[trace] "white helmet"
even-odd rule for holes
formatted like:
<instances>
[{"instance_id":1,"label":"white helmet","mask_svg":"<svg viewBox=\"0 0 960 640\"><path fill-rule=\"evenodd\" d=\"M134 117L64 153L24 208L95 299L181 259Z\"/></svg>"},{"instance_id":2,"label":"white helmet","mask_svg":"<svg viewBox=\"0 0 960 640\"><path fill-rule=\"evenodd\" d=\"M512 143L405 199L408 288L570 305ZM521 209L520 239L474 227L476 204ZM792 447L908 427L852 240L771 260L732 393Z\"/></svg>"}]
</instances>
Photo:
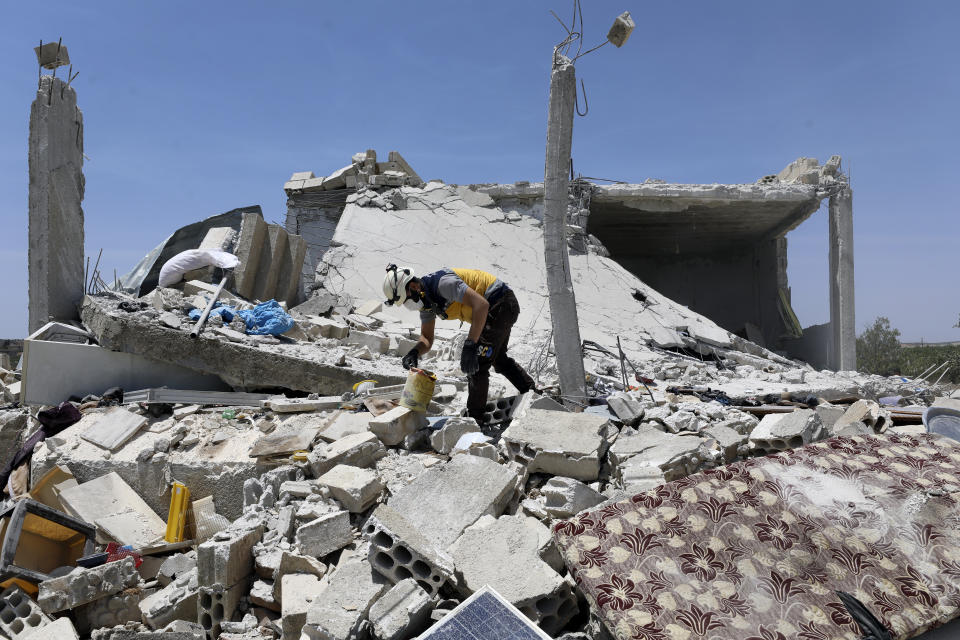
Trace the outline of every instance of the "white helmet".
<instances>
[{"instance_id":1,"label":"white helmet","mask_svg":"<svg viewBox=\"0 0 960 640\"><path fill-rule=\"evenodd\" d=\"M413 270L407 267L399 267L393 263L387 266L387 271L383 283L383 292L386 298L385 303L388 305L403 305L407 298L407 294L406 285L415 278Z\"/></svg>"}]
</instances>

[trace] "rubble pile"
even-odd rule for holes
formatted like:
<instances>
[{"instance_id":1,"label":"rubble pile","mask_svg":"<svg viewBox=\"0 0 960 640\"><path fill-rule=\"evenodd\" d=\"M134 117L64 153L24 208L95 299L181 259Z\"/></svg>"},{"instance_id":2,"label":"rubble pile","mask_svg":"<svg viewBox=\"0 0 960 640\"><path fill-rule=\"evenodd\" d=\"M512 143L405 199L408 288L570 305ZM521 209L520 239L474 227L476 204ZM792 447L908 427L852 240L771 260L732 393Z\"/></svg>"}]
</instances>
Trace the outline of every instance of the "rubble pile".
<instances>
[{"instance_id":1,"label":"rubble pile","mask_svg":"<svg viewBox=\"0 0 960 640\"><path fill-rule=\"evenodd\" d=\"M556 543L557 524L695 474L843 436L916 434L926 406L951 406L947 389L907 379L818 370L740 338L653 290L609 258L593 238L570 256L580 313L589 404L577 407L558 392L541 253L542 205L520 198L496 201L481 190L422 181L397 153L383 164L369 151L329 177L294 173L288 194L350 190L329 250L320 258L313 297L296 305L302 252L234 279L220 292L215 269L196 271L169 287L120 287L83 298L79 323L51 323L25 340L22 394L16 372L0 371L6 401L15 403L0 409L0 441L11 460L5 472L9 500L0 512L0 633L10 637L88 637L105 640L169 638L379 640L414 638L488 586L550 636L574 640L608 638ZM419 337L419 321L411 312L382 306L378 290L385 263L403 260L421 272L460 262L464 229L480 244L477 263L496 265L522 302L510 349L544 390L516 396L504 378L494 375L483 425L464 416L467 391L458 364L465 331L439 325L433 349L419 363L438 377L425 413L402 401L406 373L399 361ZM247 211L236 237L301 246ZM144 384L159 372L196 385ZM32 401L55 387L60 403ZM83 373L93 358L117 365ZM203 238L234 237L214 225Z\"/></svg>"}]
</instances>

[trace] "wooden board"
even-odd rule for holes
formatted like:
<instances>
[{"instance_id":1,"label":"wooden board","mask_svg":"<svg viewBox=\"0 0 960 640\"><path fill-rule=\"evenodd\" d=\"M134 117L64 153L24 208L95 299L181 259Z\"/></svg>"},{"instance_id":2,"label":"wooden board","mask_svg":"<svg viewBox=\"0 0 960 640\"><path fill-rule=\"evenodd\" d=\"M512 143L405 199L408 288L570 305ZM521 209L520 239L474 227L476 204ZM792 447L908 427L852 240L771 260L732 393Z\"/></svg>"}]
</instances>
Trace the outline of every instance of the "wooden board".
<instances>
[{"instance_id":1,"label":"wooden board","mask_svg":"<svg viewBox=\"0 0 960 640\"><path fill-rule=\"evenodd\" d=\"M96 445L111 451L116 450L132 438L148 421L146 417L129 411L120 407L114 407L102 415L80 435L81 438Z\"/></svg>"}]
</instances>

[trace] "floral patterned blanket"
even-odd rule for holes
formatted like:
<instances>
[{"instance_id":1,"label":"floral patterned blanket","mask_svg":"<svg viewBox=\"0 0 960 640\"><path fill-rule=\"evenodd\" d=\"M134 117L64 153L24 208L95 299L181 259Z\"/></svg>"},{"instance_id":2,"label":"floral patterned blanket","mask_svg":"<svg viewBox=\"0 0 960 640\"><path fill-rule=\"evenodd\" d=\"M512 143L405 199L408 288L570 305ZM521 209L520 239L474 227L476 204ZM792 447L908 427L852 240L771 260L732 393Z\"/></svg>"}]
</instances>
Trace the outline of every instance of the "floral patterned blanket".
<instances>
[{"instance_id":1,"label":"floral patterned blanket","mask_svg":"<svg viewBox=\"0 0 960 640\"><path fill-rule=\"evenodd\" d=\"M808 640L861 639L863 635L836 592L853 595L898 639L911 638L960 614L960 443L940 436L887 434L838 438L692 475L622 501L590 510L554 526L554 535L573 577L612 634L621 640Z\"/></svg>"}]
</instances>

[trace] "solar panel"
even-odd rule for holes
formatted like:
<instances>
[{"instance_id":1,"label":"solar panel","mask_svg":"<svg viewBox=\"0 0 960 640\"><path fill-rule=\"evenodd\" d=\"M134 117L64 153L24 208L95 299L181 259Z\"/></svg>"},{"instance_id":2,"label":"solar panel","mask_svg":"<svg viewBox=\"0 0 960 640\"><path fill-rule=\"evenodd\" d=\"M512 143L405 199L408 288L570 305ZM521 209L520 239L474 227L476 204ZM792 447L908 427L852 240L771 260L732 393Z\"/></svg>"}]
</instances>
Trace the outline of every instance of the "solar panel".
<instances>
[{"instance_id":1,"label":"solar panel","mask_svg":"<svg viewBox=\"0 0 960 640\"><path fill-rule=\"evenodd\" d=\"M551 640L549 636L537 627L525 616L489 586L484 586L423 634L417 640Z\"/></svg>"}]
</instances>

